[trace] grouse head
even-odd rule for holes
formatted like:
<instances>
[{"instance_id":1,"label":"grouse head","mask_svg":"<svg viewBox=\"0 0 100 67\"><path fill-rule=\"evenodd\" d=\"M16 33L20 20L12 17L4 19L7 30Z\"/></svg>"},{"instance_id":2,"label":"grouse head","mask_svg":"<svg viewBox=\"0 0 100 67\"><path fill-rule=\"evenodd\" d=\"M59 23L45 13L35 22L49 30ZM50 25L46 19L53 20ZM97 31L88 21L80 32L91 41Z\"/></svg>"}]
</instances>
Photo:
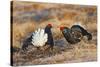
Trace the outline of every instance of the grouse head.
<instances>
[{"instance_id":1,"label":"grouse head","mask_svg":"<svg viewBox=\"0 0 100 67\"><path fill-rule=\"evenodd\" d=\"M62 27L64 26L60 27L60 30L63 31L65 29L70 29L67 27Z\"/></svg>"},{"instance_id":2,"label":"grouse head","mask_svg":"<svg viewBox=\"0 0 100 67\"><path fill-rule=\"evenodd\" d=\"M47 27L52 28L52 24L50 22L47 26Z\"/></svg>"}]
</instances>

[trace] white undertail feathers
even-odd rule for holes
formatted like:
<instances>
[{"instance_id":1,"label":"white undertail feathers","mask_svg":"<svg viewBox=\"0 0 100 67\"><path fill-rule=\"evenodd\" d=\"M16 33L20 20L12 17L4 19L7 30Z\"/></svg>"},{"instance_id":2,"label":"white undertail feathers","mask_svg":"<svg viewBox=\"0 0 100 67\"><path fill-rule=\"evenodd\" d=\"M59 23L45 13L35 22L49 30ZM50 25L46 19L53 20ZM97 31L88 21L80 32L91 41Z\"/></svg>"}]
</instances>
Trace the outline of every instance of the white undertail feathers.
<instances>
[{"instance_id":1,"label":"white undertail feathers","mask_svg":"<svg viewBox=\"0 0 100 67\"><path fill-rule=\"evenodd\" d=\"M44 46L48 39L48 37L47 32L46 34L44 29L40 29L39 27L39 29L35 31L32 35L32 42L31 42L34 46L39 47Z\"/></svg>"}]
</instances>

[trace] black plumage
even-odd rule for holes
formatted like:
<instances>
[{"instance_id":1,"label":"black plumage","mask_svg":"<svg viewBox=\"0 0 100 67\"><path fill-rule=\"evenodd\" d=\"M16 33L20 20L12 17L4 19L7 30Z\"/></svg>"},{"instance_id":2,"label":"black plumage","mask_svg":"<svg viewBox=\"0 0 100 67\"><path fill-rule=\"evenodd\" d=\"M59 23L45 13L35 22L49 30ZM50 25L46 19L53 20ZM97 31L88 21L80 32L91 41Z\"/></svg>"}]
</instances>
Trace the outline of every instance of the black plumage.
<instances>
[{"instance_id":1,"label":"black plumage","mask_svg":"<svg viewBox=\"0 0 100 67\"><path fill-rule=\"evenodd\" d=\"M45 33L49 34L48 35L48 39L46 43L46 44L50 46L51 50L52 48L53 50L54 42L51 30L52 26L53 25L49 24L45 27Z\"/></svg>"},{"instance_id":2,"label":"black plumage","mask_svg":"<svg viewBox=\"0 0 100 67\"><path fill-rule=\"evenodd\" d=\"M48 45L50 47L47 47L53 49L54 43L52 34L51 30L52 26L53 25L49 24L45 27L45 33L47 33L48 37L47 41L45 45ZM22 50L26 50L29 45L33 45L32 42L32 36L35 36L32 34L31 36L27 38L23 41Z\"/></svg>"},{"instance_id":3,"label":"black plumage","mask_svg":"<svg viewBox=\"0 0 100 67\"><path fill-rule=\"evenodd\" d=\"M79 25L74 25L70 28L66 27L60 27L60 29L62 32L62 33L67 41L69 42L67 43L74 44L80 42L82 37L85 36L87 36L88 40L92 40L92 34L90 33L82 27Z\"/></svg>"},{"instance_id":4,"label":"black plumage","mask_svg":"<svg viewBox=\"0 0 100 67\"><path fill-rule=\"evenodd\" d=\"M59 29L63 32L62 33L67 41L69 42L67 43L73 44L77 43L81 41L79 38L77 38L73 35L71 30L67 27L62 27Z\"/></svg>"},{"instance_id":5,"label":"black plumage","mask_svg":"<svg viewBox=\"0 0 100 67\"><path fill-rule=\"evenodd\" d=\"M92 34L90 33L82 27L78 25L73 25L71 28L71 29L74 33L75 31L81 33L83 37L84 36L87 36L88 40L92 40Z\"/></svg>"},{"instance_id":6,"label":"black plumage","mask_svg":"<svg viewBox=\"0 0 100 67\"><path fill-rule=\"evenodd\" d=\"M33 33L31 36L27 38L23 41L22 50L27 50L27 47L30 45L32 45L32 42L31 44Z\"/></svg>"}]
</instances>

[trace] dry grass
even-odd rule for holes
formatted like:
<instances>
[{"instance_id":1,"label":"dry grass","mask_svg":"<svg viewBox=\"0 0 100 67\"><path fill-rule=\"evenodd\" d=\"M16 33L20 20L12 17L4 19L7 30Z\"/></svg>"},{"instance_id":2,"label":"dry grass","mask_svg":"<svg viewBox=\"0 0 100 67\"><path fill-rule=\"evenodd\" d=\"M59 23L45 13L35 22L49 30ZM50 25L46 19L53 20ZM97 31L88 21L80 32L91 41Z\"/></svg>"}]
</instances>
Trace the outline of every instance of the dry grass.
<instances>
[{"instance_id":1,"label":"dry grass","mask_svg":"<svg viewBox=\"0 0 100 67\"><path fill-rule=\"evenodd\" d=\"M83 41L82 41L79 43L74 45L70 45L69 47L65 44L67 43L64 43L62 48L59 48L59 47L56 42L56 45L54 46L54 50L51 54L51 52L45 52L45 54L42 53L42 52L35 49L33 49L30 51L24 54L20 53L22 54L18 53L15 53L14 56L14 60L15 58L14 62L18 62L13 65L30 65L35 64L33 65L42 64L51 64L66 63L81 62L92 61L96 61L97 59L97 55L96 51L97 52L96 48L97 48L95 44L96 43L87 42L87 43ZM64 39L62 39L57 43L61 44L60 42ZM64 40L63 42L65 42Z\"/></svg>"},{"instance_id":2,"label":"dry grass","mask_svg":"<svg viewBox=\"0 0 100 67\"><path fill-rule=\"evenodd\" d=\"M13 13L13 30L12 28L13 34L12 33L13 39L12 49L13 48L21 48L23 41L23 40L38 28L45 28L45 27L48 23L52 23L53 26L52 31L55 44L53 52L49 51L46 51L45 53L42 51L37 50L37 49L32 46L30 46L27 52L23 53L21 51L17 51L13 52L13 61L15 66L18 65L24 65L41 64L49 64L66 63L79 62L92 61L96 61L97 59L97 14L96 9L98 9L94 6L88 6L76 5L56 4L48 4L44 3L38 4L40 3L22 2L14 2ZM61 32L58 27L63 26L69 27L69 28L74 24L78 23L78 22L83 26L90 32L92 33L93 37L94 38L90 41L85 40L87 39L83 39L80 43L72 45L67 42L64 38ZM36 21L37 18L33 18L34 16L38 17L37 13L39 16L43 16L41 15L43 14L44 17L40 18L40 21ZM45 12L44 14L41 12L46 9L48 9L47 12L48 12L46 16L44 16Z\"/></svg>"},{"instance_id":3,"label":"dry grass","mask_svg":"<svg viewBox=\"0 0 100 67\"><path fill-rule=\"evenodd\" d=\"M13 23L13 36L12 34L13 38L13 42L12 46L15 48L20 48L22 46L20 44L22 43L20 43L22 39L26 37L28 33L33 32L35 27L34 24L34 23L29 22L27 23L20 24L16 23Z\"/></svg>"}]
</instances>

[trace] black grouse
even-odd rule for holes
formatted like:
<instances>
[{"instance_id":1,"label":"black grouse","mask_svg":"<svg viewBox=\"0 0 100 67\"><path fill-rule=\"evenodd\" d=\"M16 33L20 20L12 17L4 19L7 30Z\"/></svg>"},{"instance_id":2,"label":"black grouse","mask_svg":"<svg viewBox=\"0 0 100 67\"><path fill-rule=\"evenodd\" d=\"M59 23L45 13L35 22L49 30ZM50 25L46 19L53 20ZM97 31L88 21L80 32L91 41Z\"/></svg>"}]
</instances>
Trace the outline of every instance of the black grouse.
<instances>
[{"instance_id":1,"label":"black grouse","mask_svg":"<svg viewBox=\"0 0 100 67\"><path fill-rule=\"evenodd\" d=\"M54 43L52 34L51 30L52 26L53 25L49 24L44 28L46 29L39 29L34 32L33 33L31 36L23 41L22 50L26 50L26 48L30 45L32 45L38 48L39 47L46 46L47 44L48 48L49 48L53 49Z\"/></svg>"},{"instance_id":2,"label":"black grouse","mask_svg":"<svg viewBox=\"0 0 100 67\"><path fill-rule=\"evenodd\" d=\"M79 38L74 37L74 35L73 35L71 30L67 27L60 27L60 29L62 32L62 33L67 41L69 42L67 43L73 44L77 43L81 41Z\"/></svg>"},{"instance_id":3,"label":"black grouse","mask_svg":"<svg viewBox=\"0 0 100 67\"><path fill-rule=\"evenodd\" d=\"M82 27L79 25L74 25L70 28L66 27L60 27L60 29L62 32L62 33L67 41L69 42L67 43L74 44L80 42L82 37L85 36L87 36L88 40L92 40L92 34L88 32L86 31L88 30L86 30Z\"/></svg>"}]
</instances>

